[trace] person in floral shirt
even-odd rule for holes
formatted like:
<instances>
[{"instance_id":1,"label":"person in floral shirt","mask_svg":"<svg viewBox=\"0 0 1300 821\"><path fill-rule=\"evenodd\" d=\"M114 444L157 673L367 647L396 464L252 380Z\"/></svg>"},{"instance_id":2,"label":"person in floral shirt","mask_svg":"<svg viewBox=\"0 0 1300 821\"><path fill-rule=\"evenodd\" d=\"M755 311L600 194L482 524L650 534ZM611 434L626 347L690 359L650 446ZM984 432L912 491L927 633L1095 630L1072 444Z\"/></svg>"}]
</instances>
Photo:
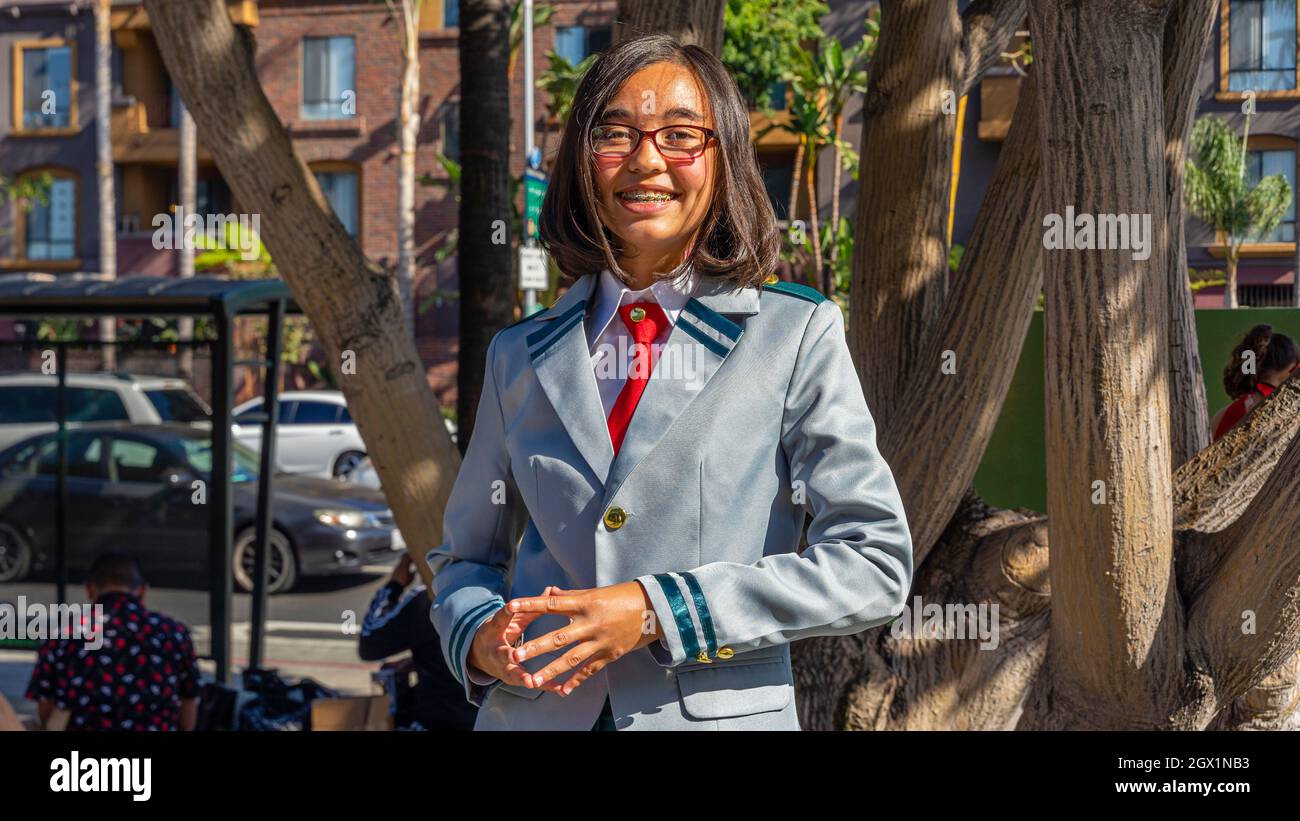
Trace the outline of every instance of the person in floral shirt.
<instances>
[{"instance_id":1,"label":"person in floral shirt","mask_svg":"<svg viewBox=\"0 0 1300 821\"><path fill-rule=\"evenodd\" d=\"M49 640L42 647L25 697L37 702L39 719L44 726L57 709L68 713L67 730L156 731L192 730L197 722L199 677L197 660L188 629L178 621L144 607L147 585L137 562L126 553L106 553L94 561L85 585L90 601L102 606L102 639L61 637Z\"/></svg>"}]
</instances>

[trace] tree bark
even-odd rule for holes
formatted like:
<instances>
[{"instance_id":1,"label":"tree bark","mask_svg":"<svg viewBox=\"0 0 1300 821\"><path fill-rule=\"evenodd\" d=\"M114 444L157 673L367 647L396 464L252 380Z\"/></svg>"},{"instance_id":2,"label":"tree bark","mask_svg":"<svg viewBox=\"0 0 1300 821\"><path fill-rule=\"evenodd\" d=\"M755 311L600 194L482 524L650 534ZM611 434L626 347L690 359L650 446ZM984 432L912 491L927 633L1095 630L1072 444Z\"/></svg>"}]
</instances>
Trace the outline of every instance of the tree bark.
<instances>
[{"instance_id":1,"label":"tree bark","mask_svg":"<svg viewBox=\"0 0 1300 821\"><path fill-rule=\"evenodd\" d=\"M1169 366L1171 465L1175 470L1209 445L1209 418L1197 338L1193 300L1189 284L1185 236L1184 183L1187 151L1196 110L1195 99L1198 68L1209 41L1218 4L1216 0L1187 0L1171 4L1163 41L1163 70L1165 129L1166 224L1170 230L1166 283L1169 309Z\"/></svg>"},{"instance_id":2,"label":"tree bark","mask_svg":"<svg viewBox=\"0 0 1300 821\"><path fill-rule=\"evenodd\" d=\"M1127 250L1057 250L1047 253L1044 268L1048 483L1053 598L1047 676L1027 709L1027 726L1051 727L1067 722L1094 727L1160 726L1180 699L1184 618L1174 585L1168 390L1168 307L1164 220L1150 220L1151 257L1136 261ZM1044 0L1029 4L1041 103L1040 129L1045 211L1062 216L1070 206L1079 214L1165 214L1164 119L1160 59L1166 9L1135 0L1094 3L1085 13L1068 0Z\"/></svg>"},{"instance_id":3,"label":"tree bark","mask_svg":"<svg viewBox=\"0 0 1300 821\"><path fill-rule=\"evenodd\" d=\"M650 34L669 34L684 44L696 44L717 56L721 54L724 38L725 0L619 0L614 35L615 42Z\"/></svg>"},{"instance_id":4,"label":"tree bark","mask_svg":"<svg viewBox=\"0 0 1300 821\"><path fill-rule=\"evenodd\" d=\"M398 129L399 133L398 190L398 216L397 220L398 248L397 279L406 329L413 337L415 329L413 291L416 272L415 225L415 208L416 151L420 120L418 109L419 95L419 25L420 3L416 0L400 0L395 10L399 17L399 32L401 40L402 71L399 95Z\"/></svg>"},{"instance_id":5,"label":"tree bark","mask_svg":"<svg viewBox=\"0 0 1300 821\"><path fill-rule=\"evenodd\" d=\"M194 117L200 136L241 206L260 216L263 238L288 286L310 320L339 376L339 382L416 565L427 579L425 552L441 542L441 519L459 461L442 420L411 336L395 331L403 327L401 306L394 276L366 258L335 216L263 92L254 67L252 35L233 26L223 0L146 0L146 8L166 68Z\"/></svg>"},{"instance_id":6,"label":"tree bark","mask_svg":"<svg viewBox=\"0 0 1300 821\"><path fill-rule=\"evenodd\" d=\"M187 219L196 214L197 162L197 140L196 127L192 116L182 101L178 101L180 110L178 178L179 204L181 213ZM194 317L185 316L178 319L178 337L182 344L180 348L180 372L184 378L193 380L193 348L186 343L193 339ZM192 278L195 274L195 246L193 242L183 242L180 251L179 273L181 278ZM182 224L182 236L188 236Z\"/></svg>"},{"instance_id":7,"label":"tree bark","mask_svg":"<svg viewBox=\"0 0 1300 821\"><path fill-rule=\"evenodd\" d=\"M937 326L946 296L948 246L946 233L953 144L956 128L956 101L964 81L960 56L962 28L955 4L920 0L888 0L882 3L881 32L864 103L859 194L855 217L854 275L850 294L850 313L856 326L849 339L870 409L879 427L887 430L902 411L901 400L909 384L935 374L936 363L922 361L923 344Z\"/></svg>"},{"instance_id":8,"label":"tree bark","mask_svg":"<svg viewBox=\"0 0 1300 821\"><path fill-rule=\"evenodd\" d=\"M1277 466L1282 455L1295 437L1300 416L1300 378L1293 377L1219 440L1179 468L1175 475L1174 529L1211 533L1222 531L1239 518Z\"/></svg>"},{"instance_id":9,"label":"tree bark","mask_svg":"<svg viewBox=\"0 0 1300 821\"><path fill-rule=\"evenodd\" d=\"M112 82L111 71L111 58L112 50L110 24L111 0L97 0L95 7L95 98L96 120L95 124L99 235L99 274L107 280L116 280L116 206L114 188L114 168L111 137ZM101 349L101 363L103 370L111 372L117 369L116 340L116 318L102 316L99 321L99 339L107 344Z\"/></svg>"},{"instance_id":10,"label":"tree bark","mask_svg":"<svg viewBox=\"0 0 1300 821\"><path fill-rule=\"evenodd\" d=\"M495 333L513 321L514 267L510 230L512 209L510 159L510 90L507 78L509 47L510 2L506 0L462 0L460 15L459 48L461 87L461 190L457 260L460 292L460 344L458 369L458 444L462 450L468 445L482 388L488 346Z\"/></svg>"}]
</instances>

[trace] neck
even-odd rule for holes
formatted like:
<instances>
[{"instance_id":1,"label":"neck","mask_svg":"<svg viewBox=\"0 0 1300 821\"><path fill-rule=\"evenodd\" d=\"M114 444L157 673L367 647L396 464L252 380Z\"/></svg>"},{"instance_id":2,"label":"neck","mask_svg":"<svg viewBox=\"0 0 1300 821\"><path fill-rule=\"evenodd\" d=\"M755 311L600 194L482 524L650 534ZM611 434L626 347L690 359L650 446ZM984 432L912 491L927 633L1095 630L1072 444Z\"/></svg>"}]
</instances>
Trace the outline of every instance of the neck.
<instances>
[{"instance_id":1,"label":"neck","mask_svg":"<svg viewBox=\"0 0 1300 821\"><path fill-rule=\"evenodd\" d=\"M640 290L648 287L663 274L670 272L684 259L684 251L680 247L659 256L646 253L631 256L625 255L618 258L619 267L629 275L631 279L629 286L632 290Z\"/></svg>"}]
</instances>

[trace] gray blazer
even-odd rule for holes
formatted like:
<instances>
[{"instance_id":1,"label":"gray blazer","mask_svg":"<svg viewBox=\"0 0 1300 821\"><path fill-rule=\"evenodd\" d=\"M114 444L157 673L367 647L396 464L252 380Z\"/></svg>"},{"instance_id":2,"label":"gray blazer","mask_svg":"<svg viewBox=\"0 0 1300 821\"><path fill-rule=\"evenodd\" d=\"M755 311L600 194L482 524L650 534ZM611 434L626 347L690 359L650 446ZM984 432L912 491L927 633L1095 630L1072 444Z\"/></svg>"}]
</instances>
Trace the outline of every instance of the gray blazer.
<instances>
[{"instance_id":1,"label":"gray blazer","mask_svg":"<svg viewBox=\"0 0 1300 821\"><path fill-rule=\"evenodd\" d=\"M591 729L608 696L618 729L798 729L788 642L805 637L850 634L889 622L902 612L913 575L911 538L892 473L876 447L874 425L848 351L841 309L812 289L787 283L741 288L705 276L673 327L615 459L583 329L597 276L585 275L551 307L496 334L489 347L484 385L472 436L446 511L443 543L428 553L436 597L430 611L450 668L479 710L476 729ZM484 687L466 676L466 657L476 629L511 597L539 595L551 583L566 589L595 588L636 579L644 585L666 636L611 663L568 696L496 682ZM544 615L529 625L527 640L568 623L561 615ZM812 513L807 549L798 552L806 512ZM524 663L533 672L555 658L553 652Z\"/></svg>"}]
</instances>

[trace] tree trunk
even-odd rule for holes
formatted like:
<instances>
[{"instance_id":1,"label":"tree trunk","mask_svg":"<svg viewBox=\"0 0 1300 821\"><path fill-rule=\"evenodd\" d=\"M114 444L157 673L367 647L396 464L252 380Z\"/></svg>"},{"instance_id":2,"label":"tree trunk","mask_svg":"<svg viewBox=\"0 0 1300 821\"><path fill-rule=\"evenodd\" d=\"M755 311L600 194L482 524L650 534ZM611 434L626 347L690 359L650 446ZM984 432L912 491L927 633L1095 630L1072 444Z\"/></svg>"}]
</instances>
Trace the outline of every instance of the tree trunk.
<instances>
[{"instance_id":1,"label":"tree trunk","mask_svg":"<svg viewBox=\"0 0 1300 821\"><path fill-rule=\"evenodd\" d=\"M1238 259L1235 249L1230 248L1226 262L1226 279L1224 295L1224 307L1230 309L1236 309L1238 305L1237 283Z\"/></svg>"},{"instance_id":2,"label":"tree trunk","mask_svg":"<svg viewBox=\"0 0 1300 821\"><path fill-rule=\"evenodd\" d=\"M111 61L112 49L110 24L111 0L97 0L95 7L95 102L96 118L95 127L97 183L98 192L99 274L110 281L116 279L116 220L111 130L112 88ZM106 371L115 371L117 366L116 342L116 321L114 317L102 317L99 321L99 339L106 344L101 351L101 366Z\"/></svg>"},{"instance_id":3,"label":"tree trunk","mask_svg":"<svg viewBox=\"0 0 1300 821\"><path fill-rule=\"evenodd\" d=\"M806 155L806 167L803 172L809 204L810 230L812 241L813 263L814 274L809 279L809 284L821 290L829 296L833 293L825 288L816 185L816 164L817 146L810 142Z\"/></svg>"},{"instance_id":4,"label":"tree trunk","mask_svg":"<svg viewBox=\"0 0 1300 821\"><path fill-rule=\"evenodd\" d=\"M879 428L881 446L899 482L914 535L916 571L911 593L922 608L865 635L800 641L794 647L802 726L894 729L951 728L1291 726L1296 720L1294 671L1300 646L1300 612L1290 605L1300 589L1300 555L1284 547L1300 538L1300 521L1292 514L1300 488L1300 443L1294 406L1300 386L1287 386L1245 422L1253 428L1228 437L1184 465L1173 488L1173 432L1194 424L1170 412L1169 402L1198 366L1189 356L1173 364L1168 349L1184 306L1172 305L1172 253L1161 225L1181 180L1166 179L1167 165L1184 161L1183 135L1198 61L1164 57L1175 42L1197 54L1214 6L1198 0L1165 19L1162 7L1140 0L1113 0L1083 9L1069 0L1030 3L1037 58L959 271L932 331L905 298L883 299L880 311L910 339L920 366L902 390L873 389L895 421ZM1015 365L1041 278L1045 288L1050 522L1041 515L994 510L962 490L974 474ZM913 55L958 38L957 55L927 57L974 67L990 63L975 43L1001 47L987 27L1018 22L998 0L976 0L962 16L961 38L888 23L912 6L887 2L873 78L887 78ZM1155 214L1149 260L1116 250L1045 251L1042 214L1062 213L1069 204L1079 213ZM970 610L998 605L983 625L999 630L991 647L952 634L911 638L898 630L937 604ZM894 187L891 212L900 236L925 234L931 214L911 182ZM1219 522L1215 533L1190 532L1174 547L1173 493L1183 507ZM887 132L867 119L879 143L923 153L932 143L925 128ZM903 265L881 287L900 291L899 279L929 283L921 265ZM872 355L864 314L851 313L858 357ZM1259 613L1258 640L1241 642L1243 612ZM875 159L864 167L863 188L886 181ZM941 190L933 179L917 176L924 197ZM855 259L855 292L863 281L862 257ZM863 190L863 200L885 200L883 193ZM895 94L887 102L905 108L912 102ZM970 88L971 74L959 71L960 88Z\"/></svg>"},{"instance_id":5,"label":"tree trunk","mask_svg":"<svg viewBox=\"0 0 1300 821\"><path fill-rule=\"evenodd\" d=\"M684 44L696 44L717 56L721 54L724 37L725 0L619 0L614 35L615 42L649 34L669 34Z\"/></svg>"},{"instance_id":6,"label":"tree trunk","mask_svg":"<svg viewBox=\"0 0 1300 821\"><path fill-rule=\"evenodd\" d=\"M367 259L336 218L260 86L253 62L254 45L250 33L233 25L223 0L146 0L146 7L165 66L194 117L200 135L241 207L260 215L263 238L280 271L313 326L331 362L417 568L427 578L428 568L422 556L441 541L442 515L460 459L447 433L411 336L398 331L404 322L395 277Z\"/></svg>"},{"instance_id":7,"label":"tree trunk","mask_svg":"<svg viewBox=\"0 0 1300 821\"><path fill-rule=\"evenodd\" d=\"M197 137L195 123L184 103L178 101L180 112L178 176L179 210L186 220L196 216ZM187 343L193 340L194 317L184 316L178 319L178 337L180 341L180 372L183 378L190 380L194 379L193 348ZM180 278L192 278L195 274L195 244L187 241L182 243L180 250ZM181 237L188 236L182 224Z\"/></svg>"},{"instance_id":8,"label":"tree trunk","mask_svg":"<svg viewBox=\"0 0 1300 821\"><path fill-rule=\"evenodd\" d=\"M1209 416L1197 339L1192 295L1189 285L1185 237L1183 191L1187 152L1196 109L1194 98L1199 61L1206 51L1218 5L1217 0L1187 0L1171 5L1163 42L1164 80L1166 198L1168 206L1166 224L1171 232L1168 243L1166 283L1170 311L1169 324L1169 358L1171 465L1175 470L1209 445Z\"/></svg>"},{"instance_id":9,"label":"tree trunk","mask_svg":"<svg viewBox=\"0 0 1300 821\"><path fill-rule=\"evenodd\" d=\"M805 149L805 139L800 135L796 148L792 169L792 179L788 204L787 222L792 224L797 217L796 211L801 178L800 169L802 168Z\"/></svg>"},{"instance_id":10,"label":"tree trunk","mask_svg":"<svg viewBox=\"0 0 1300 821\"><path fill-rule=\"evenodd\" d=\"M909 384L935 376L938 363L920 361L923 343L936 328L946 296L948 247L946 230L956 118L945 113L945 93L960 96L962 25L955 4L926 0L896 0L882 3L881 30L863 109L860 185L855 217L854 273L849 308L856 326L850 341L869 407L879 427L887 430L901 411L901 399Z\"/></svg>"},{"instance_id":11,"label":"tree trunk","mask_svg":"<svg viewBox=\"0 0 1300 821\"><path fill-rule=\"evenodd\" d=\"M840 142L842 138L843 116L837 113L834 117L834 135L832 185L831 200L831 213L830 222L832 229L831 236L832 242L829 255L832 268L838 260L841 188L842 172L842 160Z\"/></svg>"},{"instance_id":12,"label":"tree trunk","mask_svg":"<svg viewBox=\"0 0 1300 821\"><path fill-rule=\"evenodd\" d=\"M509 47L510 2L506 0L465 0L461 4L459 42L461 89L461 198L459 206L458 268L460 296L460 340L458 380L458 443L463 452L470 438L483 382L488 345L495 333L513 321L514 268L510 231L512 205L509 161L510 91L506 76Z\"/></svg>"},{"instance_id":13,"label":"tree trunk","mask_svg":"<svg viewBox=\"0 0 1300 821\"><path fill-rule=\"evenodd\" d=\"M400 0L399 8L402 63L402 75L399 93L399 108L398 217L397 221L398 247L397 281L407 332L414 336L414 310L413 289L416 272L415 221L416 150L420 121L418 110L419 92L419 0Z\"/></svg>"},{"instance_id":14,"label":"tree trunk","mask_svg":"<svg viewBox=\"0 0 1300 821\"><path fill-rule=\"evenodd\" d=\"M1164 220L1151 220L1151 258L1139 262L1123 251L1058 250L1047 253L1044 272L1048 482L1053 600L1048 680L1027 709L1029 726L1075 725L1102 727L1158 726L1178 699L1184 621L1174 590L1168 392L1161 387L1168 370L1168 308ZM1071 205L1078 214L1167 214L1163 139L1134 139L1133 135L1163 135L1164 119L1160 59L1165 13L1135 0L1110 0L1081 13L1062 0L1029 4L1042 106L1040 119L1045 212L1064 215ZM1080 174L1079 169L1104 169L1104 173ZM1111 70L1122 61L1127 71Z\"/></svg>"}]
</instances>

